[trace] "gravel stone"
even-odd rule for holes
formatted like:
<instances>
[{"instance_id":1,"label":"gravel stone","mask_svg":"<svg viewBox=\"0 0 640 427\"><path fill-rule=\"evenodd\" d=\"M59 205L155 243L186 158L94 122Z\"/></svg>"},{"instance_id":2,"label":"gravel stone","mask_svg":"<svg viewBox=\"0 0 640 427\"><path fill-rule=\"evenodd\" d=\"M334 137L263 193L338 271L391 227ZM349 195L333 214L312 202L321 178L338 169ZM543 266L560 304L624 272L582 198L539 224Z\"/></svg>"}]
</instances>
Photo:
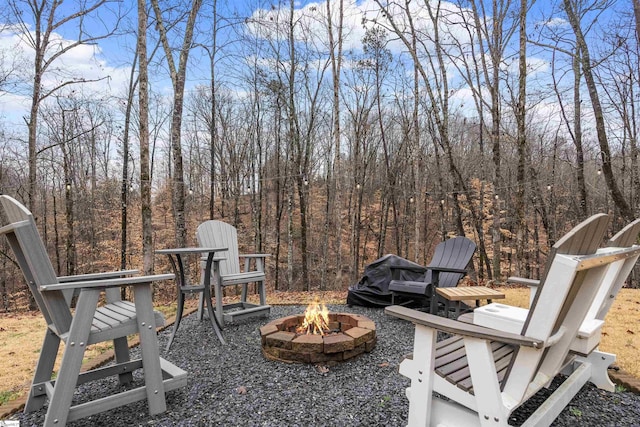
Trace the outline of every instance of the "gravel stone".
<instances>
[{"instance_id":1,"label":"gravel stone","mask_svg":"<svg viewBox=\"0 0 640 427\"><path fill-rule=\"evenodd\" d=\"M266 359L262 355L259 328L269 321L263 318L251 319L226 325L223 332L227 345L220 345L207 319L200 323L195 314L185 317L169 352L162 356L189 372L188 385L167 394L167 412L149 417L145 401L137 402L109 411L69 423L70 426L247 426L281 427L314 426L405 426L408 413L408 404L404 389L409 386L409 380L398 373L399 361L413 350L413 324L385 315L383 310L339 305L328 307L333 312L344 311L367 316L376 323L377 345L372 351L326 369L310 364L285 363ZM640 426L640 396L630 392L608 393L587 383L552 425L557 426ZM121 388L115 378L82 385L76 395L77 402L103 396ZM519 427L551 391L543 390L510 416L510 425ZM42 425L46 408L29 414L16 414L11 418L20 420L20 426ZM304 306L272 306L270 320L303 312ZM171 332L170 327L159 334L161 352ZM556 388L563 378L556 378L550 389ZM142 372L135 372L136 383L141 381Z\"/></svg>"}]
</instances>

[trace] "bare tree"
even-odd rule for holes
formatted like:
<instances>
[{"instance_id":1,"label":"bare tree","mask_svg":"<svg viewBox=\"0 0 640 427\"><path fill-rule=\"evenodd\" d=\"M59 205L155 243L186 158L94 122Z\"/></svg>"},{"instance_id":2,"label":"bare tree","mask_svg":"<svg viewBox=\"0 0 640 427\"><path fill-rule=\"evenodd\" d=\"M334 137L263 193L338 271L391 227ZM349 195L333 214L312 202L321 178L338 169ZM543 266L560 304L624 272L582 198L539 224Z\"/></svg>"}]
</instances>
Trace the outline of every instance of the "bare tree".
<instances>
[{"instance_id":1,"label":"bare tree","mask_svg":"<svg viewBox=\"0 0 640 427\"><path fill-rule=\"evenodd\" d=\"M615 54L600 66L597 74L599 85L603 91L603 102L607 111L618 116L618 120L613 122L621 124L619 139L621 146L622 163L619 174L623 189L627 190L628 198L637 215L640 204L640 157L639 153L640 135L639 117L640 107L638 96L640 77L640 46L633 42L633 37L623 37L622 34L634 32L632 28L627 27L615 28L613 35L605 39L606 44L617 46Z\"/></svg>"},{"instance_id":2,"label":"bare tree","mask_svg":"<svg viewBox=\"0 0 640 427\"><path fill-rule=\"evenodd\" d=\"M528 0L520 0L519 23L519 60L518 93L517 103L515 111L515 115L517 126L517 187L515 205L517 222L516 229L516 274L520 275L524 275L524 267L528 264L525 258L525 235L527 228L527 224L525 214L525 206L526 202L525 193L525 185L527 161L526 107L527 59L527 38L526 15L528 8Z\"/></svg>"},{"instance_id":3,"label":"bare tree","mask_svg":"<svg viewBox=\"0 0 640 427\"><path fill-rule=\"evenodd\" d=\"M633 7L635 22L635 30L637 43L640 44L640 0L633 0Z\"/></svg>"},{"instance_id":4,"label":"bare tree","mask_svg":"<svg viewBox=\"0 0 640 427\"><path fill-rule=\"evenodd\" d=\"M576 39L576 45L579 52L579 56L582 66L583 74L588 91L594 115L597 136L601 152L600 153L602 165L602 170L611 196L616 207L627 221L633 220L634 215L633 210L628 203L619 188L615 177L613 173L611 151L609 144L605 126L604 112L601 103L592 67L593 67L589 48L586 42L581 23L581 15L585 11L579 8L582 3L571 0L563 0L564 9L573 31Z\"/></svg>"},{"instance_id":5,"label":"bare tree","mask_svg":"<svg viewBox=\"0 0 640 427\"><path fill-rule=\"evenodd\" d=\"M146 34L148 17L145 0L138 0L137 5L138 26L137 31L138 77L139 129L140 161L140 182L142 230L143 272L150 275L153 271L153 239L152 216L150 160L149 145L149 88Z\"/></svg>"},{"instance_id":6,"label":"bare tree","mask_svg":"<svg viewBox=\"0 0 640 427\"><path fill-rule=\"evenodd\" d=\"M337 266L336 279L340 280L342 269L341 249L342 243L342 200L343 179L342 175L340 97L342 64L343 60L344 7L343 0L337 0L337 22L334 23L334 11L331 0L326 0L326 12L329 52L331 63L333 96L332 101L332 114L333 122L332 126L333 160L331 167L327 167L327 199L324 225L323 248L323 264L321 268L321 289L325 288L327 265L329 261L329 236L331 230L335 235L335 243L333 249L335 256L335 265ZM333 231L330 225L334 224ZM334 29L338 33L334 35Z\"/></svg>"},{"instance_id":7,"label":"bare tree","mask_svg":"<svg viewBox=\"0 0 640 427\"><path fill-rule=\"evenodd\" d=\"M491 178L495 195L492 211L493 220L491 229L493 249L493 266L492 277L500 278L502 258L501 253L502 241L500 200L504 200L506 193L502 188L504 181L502 160L503 108L501 94L504 84L504 78L501 69L509 43L518 28L518 20L513 1L499 1L493 0L489 2L472 0L468 2L458 2L460 10L452 15L454 25L459 24L463 30L462 37L454 37L456 49L447 49L446 54L450 56L458 70L472 92L474 102L478 115L479 133L477 137L481 156L485 157L485 132L489 133L493 166L493 174ZM479 247L482 260L487 260L486 253L483 249L484 239L480 239ZM480 171L481 179L486 180L491 171ZM490 124L486 124L485 111L490 113ZM476 227L479 236L484 236L483 231ZM484 275L481 269L480 276Z\"/></svg>"},{"instance_id":8,"label":"bare tree","mask_svg":"<svg viewBox=\"0 0 640 427\"><path fill-rule=\"evenodd\" d=\"M62 88L70 85L94 81L71 73L65 73L55 66L58 61L78 46L95 43L112 35L117 29L120 17L116 14L108 27L102 27L102 32L96 31L97 22L104 24L107 20L91 20L109 4L118 5L116 0L96 0L92 2L83 2L71 7L62 7L62 1L9 0L8 5L18 24L23 38L34 51L33 84L31 98L31 105L27 122L29 132L28 141L29 158L28 205L33 210L36 187L37 166L36 161L38 117L39 108L43 101ZM73 26L77 27L78 35L76 39L63 43L55 36L56 32ZM45 76L48 72L56 76L55 82L52 86L45 85ZM31 19L31 23L26 20L28 15Z\"/></svg>"},{"instance_id":9,"label":"bare tree","mask_svg":"<svg viewBox=\"0 0 640 427\"><path fill-rule=\"evenodd\" d=\"M446 57L445 42L448 38L443 24L448 13L442 2L425 2L421 5L423 13L428 17L429 27L425 29L423 21L418 22L414 9L408 4L403 7L398 6L394 9L376 0L384 14L383 22L387 22L393 33L397 35L407 49L414 63L418 70L427 94L429 118L432 122L437 135L433 139L443 150L447 167L451 177L456 187L452 194L455 217L455 227L457 235L464 235L462 219L461 194L471 194L468 184L457 163L450 132L451 118L448 62ZM474 227L477 231L482 225L481 217L473 203L468 205ZM483 242L480 242L480 250L484 251ZM418 43L416 47L412 41L414 37Z\"/></svg>"},{"instance_id":10,"label":"bare tree","mask_svg":"<svg viewBox=\"0 0 640 427\"><path fill-rule=\"evenodd\" d=\"M184 99L185 81L189 55L192 45L194 27L199 10L202 4L202 0L194 0L191 4L186 23L184 25L184 35L181 47L179 51L179 62L176 68L173 50L171 46L167 31L167 27L158 0L151 0L155 16L156 24L168 66L173 88L173 105L171 125L171 144L174 164L173 177L172 196L175 226L176 246L181 247L186 246L185 201L185 193L183 159L181 141L181 133ZM169 24L172 28L177 23L173 22Z\"/></svg>"}]
</instances>

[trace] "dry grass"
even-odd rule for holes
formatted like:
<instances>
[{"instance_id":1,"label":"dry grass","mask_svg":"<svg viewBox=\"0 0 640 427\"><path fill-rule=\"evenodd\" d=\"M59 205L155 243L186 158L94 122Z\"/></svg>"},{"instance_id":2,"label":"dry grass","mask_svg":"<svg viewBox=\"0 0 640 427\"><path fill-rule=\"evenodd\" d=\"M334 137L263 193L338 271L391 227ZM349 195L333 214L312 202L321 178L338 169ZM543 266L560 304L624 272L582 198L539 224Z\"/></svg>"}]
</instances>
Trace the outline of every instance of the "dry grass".
<instances>
[{"instance_id":1,"label":"dry grass","mask_svg":"<svg viewBox=\"0 0 640 427\"><path fill-rule=\"evenodd\" d=\"M42 342L45 323L40 313L0 314L0 389L0 405L6 401L25 395L30 383ZM622 289L606 319L600 348L605 351L617 354L618 364L621 368L640 379L640 361L637 356L640 345L640 290ZM344 292L309 293L271 292L268 299L269 304L306 304L317 299L333 304L343 304L347 298ZM528 306L528 289L518 288L504 289L507 298L500 302L524 307ZM97 356L110 348L107 344L89 346L87 359ZM175 313L175 303L156 307L168 317ZM193 306L195 302L191 300L188 305Z\"/></svg>"},{"instance_id":2,"label":"dry grass","mask_svg":"<svg viewBox=\"0 0 640 427\"><path fill-rule=\"evenodd\" d=\"M1 315L0 332L0 404L25 394L30 384L44 336L46 324L41 314L37 312L6 315ZM109 350L112 346L106 343L89 346L85 355L85 362ZM59 367L63 346L62 344L56 361L55 370Z\"/></svg>"}]
</instances>

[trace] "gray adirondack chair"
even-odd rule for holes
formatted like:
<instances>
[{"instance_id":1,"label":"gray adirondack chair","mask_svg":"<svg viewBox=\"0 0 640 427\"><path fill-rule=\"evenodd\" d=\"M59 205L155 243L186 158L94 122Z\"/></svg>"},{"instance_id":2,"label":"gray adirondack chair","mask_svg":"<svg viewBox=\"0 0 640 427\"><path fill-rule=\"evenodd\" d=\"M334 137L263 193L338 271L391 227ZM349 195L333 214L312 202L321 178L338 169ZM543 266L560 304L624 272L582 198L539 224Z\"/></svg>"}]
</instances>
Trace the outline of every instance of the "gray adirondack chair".
<instances>
[{"instance_id":1,"label":"gray adirondack chair","mask_svg":"<svg viewBox=\"0 0 640 427\"><path fill-rule=\"evenodd\" d=\"M196 236L199 245L203 247L224 247L228 248L224 258L216 258L212 272L215 302L216 302L216 316L220 325L224 325L224 321L231 322L237 319L258 316L268 316L271 307L266 304L266 289L265 285L266 277L264 267L265 258L269 256L268 254L239 254L237 235L237 228L223 221L209 220L202 223L197 227ZM223 288L232 285L242 285L241 299L239 303L223 304ZM256 283L259 295L259 304L248 303L248 285L252 283ZM200 303L199 316L202 316L204 302L201 297ZM240 258L244 258L244 269L240 268ZM255 266L251 269L251 260L255 261ZM200 277L205 277L204 272Z\"/></svg>"},{"instance_id":2,"label":"gray adirondack chair","mask_svg":"<svg viewBox=\"0 0 640 427\"><path fill-rule=\"evenodd\" d=\"M430 312L436 315L439 298L435 291L437 287L455 287L466 273L466 269L476 249L475 243L466 237L460 236L446 240L438 244L435 249L434 254L421 281L390 280L389 286L392 296L392 304L396 304L396 299L401 296L410 299L416 299L430 302Z\"/></svg>"},{"instance_id":3,"label":"gray adirondack chair","mask_svg":"<svg viewBox=\"0 0 640 427\"><path fill-rule=\"evenodd\" d=\"M152 281L173 279L173 274L136 277L124 277L136 272L134 270L73 276L56 277L55 273L31 213L21 204L9 196L1 195L0 202L4 218L0 233L6 236L31 291L47 323L47 329L24 412L36 411L44 406L47 396L49 400L44 426L63 425L67 422L111 409L138 400L147 399L150 415L166 411L165 392L186 385L187 379L186 372L159 357L156 327L164 323L161 313L153 312L151 286ZM118 376L120 383L129 383L132 379L132 371L143 368L145 382L143 386L110 395L88 402L72 405L74 392L78 384L109 376ZM115 364L102 368L80 373L86 347L91 344L113 340L115 351ZM140 337L142 358L130 360L126 336L137 333ZM121 286L133 286L135 303L120 300ZM61 366L54 380L53 368L61 341L65 343ZM75 311L70 310L70 302L74 292L79 293ZM99 299L105 290L106 304L99 306Z\"/></svg>"},{"instance_id":4,"label":"gray adirondack chair","mask_svg":"<svg viewBox=\"0 0 640 427\"><path fill-rule=\"evenodd\" d=\"M510 414L544 387L568 365L575 364L569 376L538 408L523 425L532 426L549 426L572 398L590 378L593 367L589 360L580 359L571 354L570 347L592 303L602 286L608 286L607 277L614 269L616 275L622 276L632 268L640 256L640 247L627 248L606 248L594 254L556 253L551 259L532 307L528 311L519 334L498 328L508 322L502 322L494 328L444 318L398 306L387 307L386 313L415 323L414 352L412 358L405 359L400 365L400 373L412 379L407 394L410 401L408 426L440 425L445 426L507 426ZM607 216L597 215L582 223L571 232L570 241L589 240L601 241L604 234L594 235L593 230L606 229ZM437 342L437 330L453 334L450 338Z\"/></svg>"}]
</instances>

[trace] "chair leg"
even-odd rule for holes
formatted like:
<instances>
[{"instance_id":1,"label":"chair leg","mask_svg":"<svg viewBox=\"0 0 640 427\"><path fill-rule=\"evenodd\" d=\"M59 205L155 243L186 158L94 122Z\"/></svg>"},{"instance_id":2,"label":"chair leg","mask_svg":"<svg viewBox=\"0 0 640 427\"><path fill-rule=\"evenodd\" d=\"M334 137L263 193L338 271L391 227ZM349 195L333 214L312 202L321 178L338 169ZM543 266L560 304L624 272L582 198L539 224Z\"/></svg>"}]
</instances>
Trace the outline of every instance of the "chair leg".
<instances>
[{"instance_id":1,"label":"chair leg","mask_svg":"<svg viewBox=\"0 0 640 427\"><path fill-rule=\"evenodd\" d=\"M72 321L60 369L54 385L44 422L44 426L57 426L66 424L73 396L76 386L86 348L86 344L90 333L92 320L95 312L100 294L100 290L92 289L82 291L79 298L75 315Z\"/></svg>"},{"instance_id":2,"label":"chair leg","mask_svg":"<svg viewBox=\"0 0 640 427\"><path fill-rule=\"evenodd\" d=\"M265 281L263 280L258 283L259 291L260 305L266 305L266 288Z\"/></svg>"},{"instance_id":3,"label":"chair leg","mask_svg":"<svg viewBox=\"0 0 640 427\"><path fill-rule=\"evenodd\" d=\"M247 302L248 292L248 283L244 283L242 286L241 295L241 302L243 305Z\"/></svg>"},{"instance_id":4,"label":"chair leg","mask_svg":"<svg viewBox=\"0 0 640 427\"><path fill-rule=\"evenodd\" d=\"M114 349L115 359L116 363L124 363L130 361L130 356L128 346L127 338L125 336L120 338L114 339ZM132 382L133 378L132 372L127 372L118 375L120 385L121 384L128 384Z\"/></svg>"},{"instance_id":5,"label":"chair leg","mask_svg":"<svg viewBox=\"0 0 640 427\"><path fill-rule=\"evenodd\" d=\"M592 364L590 381L600 389L615 392L615 385L611 380L608 374L608 367L616 362L616 355L614 354L604 352L597 350L593 350L586 359Z\"/></svg>"},{"instance_id":6,"label":"chair leg","mask_svg":"<svg viewBox=\"0 0 640 427\"><path fill-rule=\"evenodd\" d=\"M166 404L164 386L162 382L162 371L161 367L155 321L153 311L153 304L150 284L140 284L134 286L134 297L139 333L146 392L150 416L166 411Z\"/></svg>"},{"instance_id":7,"label":"chair leg","mask_svg":"<svg viewBox=\"0 0 640 427\"><path fill-rule=\"evenodd\" d=\"M413 426L425 426L429 425L434 378L435 354L435 348L437 337L437 331L433 329L420 325L416 325L414 333L414 346L413 359L405 359L400 366L400 373L405 376L411 379L411 390L408 394L409 402L409 416L408 425Z\"/></svg>"},{"instance_id":8,"label":"chair leg","mask_svg":"<svg viewBox=\"0 0 640 427\"><path fill-rule=\"evenodd\" d=\"M47 329L34 376L33 383L26 402L24 412L30 412L38 410L43 407L46 400L46 395L44 389L34 390L35 385L50 381L52 379L53 369L57 356L58 351L60 344L60 339L56 334Z\"/></svg>"}]
</instances>

